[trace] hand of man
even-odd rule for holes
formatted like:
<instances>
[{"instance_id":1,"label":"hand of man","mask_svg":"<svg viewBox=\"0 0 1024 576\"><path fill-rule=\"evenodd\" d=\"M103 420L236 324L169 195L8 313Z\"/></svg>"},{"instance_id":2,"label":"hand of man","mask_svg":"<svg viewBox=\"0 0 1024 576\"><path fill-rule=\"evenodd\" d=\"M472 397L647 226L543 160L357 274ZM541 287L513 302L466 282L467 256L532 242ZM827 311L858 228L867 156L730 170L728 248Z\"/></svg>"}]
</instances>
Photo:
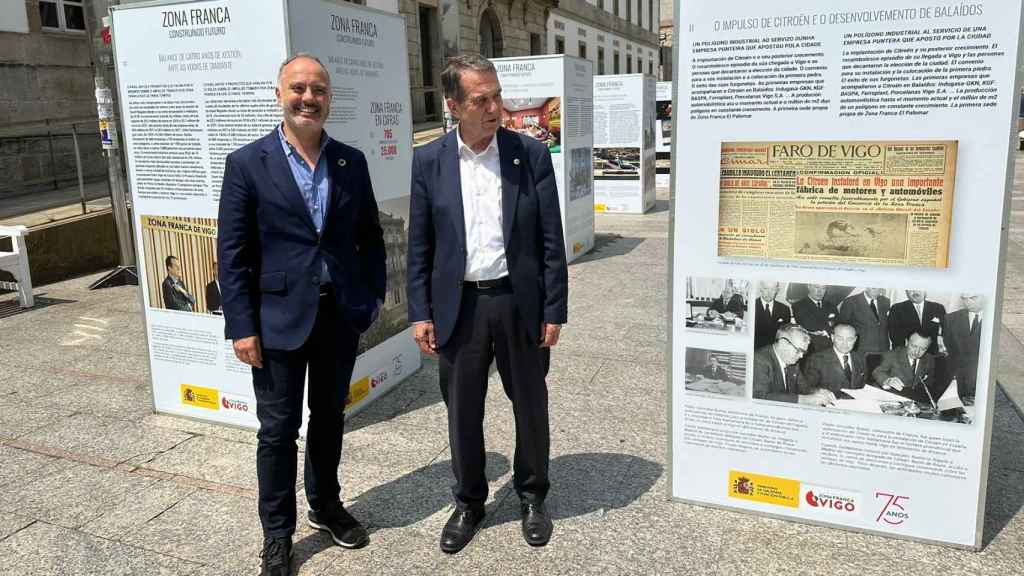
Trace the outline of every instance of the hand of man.
<instances>
[{"instance_id":1,"label":"hand of man","mask_svg":"<svg viewBox=\"0 0 1024 576\"><path fill-rule=\"evenodd\" d=\"M542 337L542 341L539 347L554 347L557 343L559 339L561 326L557 324L542 323L541 329Z\"/></svg>"},{"instance_id":2,"label":"hand of man","mask_svg":"<svg viewBox=\"0 0 1024 576\"><path fill-rule=\"evenodd\" d=\"M414 339L419 346L420 350L425 353L432 356L437 354L434 326L433 322L428 321L415 324Z\"/></svg>"},{"instance_id":3,"label":"hand of man","mask_svg":"<svg viewBox=\"0 0 1024 576\"><path fill-rule=\"evenodd\" d=\"M706 314L706 317L713 320L718 318L720 314L717 310L709 309Z\"/></svg>"},{"instance_id":4,"label":"hand of man","mask_svg":"<svg viewBox=\"0 0 1024 576\"><path fill-rule=\"evenodd\" d=\"M799 403L816 406L827 406L832 404L835 400L835 396L831 391L824 389L818 389L809 394L800 395L798 399Z\"/></svg>"},{"instance_id":5,"label":"hand of man","mask_svg":"<svg viewBox=\"0 0 1024 576\"><path fill-rule=\"evenodd\" d=\"M883 389L893 389L897 391L902 391L904 387L904 383L900 379L896 377L890 377L883 382Z\"/></svg>"},{"instance_id":6,"label":"hand of man","mask_svg":"<svg viewBox=\"0 0 1024 576\"><path fill-rule=\"evenodd\" d=\"M237 358L244 363L257 368L262 368L262 356L259 336L252 336L240 339L233 340L233 348Z\"/></svg>"}]
</instances>

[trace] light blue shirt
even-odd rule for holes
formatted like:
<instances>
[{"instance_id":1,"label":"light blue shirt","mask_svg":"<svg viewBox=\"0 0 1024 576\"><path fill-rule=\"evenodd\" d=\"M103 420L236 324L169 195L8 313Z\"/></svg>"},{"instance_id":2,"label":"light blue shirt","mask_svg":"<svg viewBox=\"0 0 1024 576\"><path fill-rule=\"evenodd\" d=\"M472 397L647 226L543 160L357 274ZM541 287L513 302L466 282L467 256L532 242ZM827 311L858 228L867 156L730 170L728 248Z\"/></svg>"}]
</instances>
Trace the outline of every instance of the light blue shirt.
<instances>
[{"instance_id":1,"label":"light blue shirt","mask_svg":"<svg viewBox=\"0 0 1024 576\"><path fill-rule=\"evenodd\" d=\"M301 193L307 209L312 219L318 234L322 234L324 216L329 198L329 175L324 151L329 140L326 132L321 135L320 153L315 167L311 168L294 147L287 140L283 131L283 125L279 124L277 131L286 157L295 182ZM322 271L321 283L327 283L331 281L325 261L318 253Z\"/></svg>"}]
</instances>

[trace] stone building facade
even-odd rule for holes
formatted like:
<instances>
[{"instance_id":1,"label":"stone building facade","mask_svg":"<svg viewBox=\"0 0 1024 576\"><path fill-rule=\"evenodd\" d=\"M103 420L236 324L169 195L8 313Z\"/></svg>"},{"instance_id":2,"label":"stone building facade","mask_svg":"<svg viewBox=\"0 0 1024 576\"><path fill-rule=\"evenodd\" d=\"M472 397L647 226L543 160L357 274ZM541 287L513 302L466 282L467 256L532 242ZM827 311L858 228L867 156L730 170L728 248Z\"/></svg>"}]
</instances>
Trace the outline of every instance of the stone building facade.
<instances>
[{"instance_id":1,"label":"stone building facade","mask_svg":"<svg viewBox=\"0 0 1024 576\"><path fill-rule=\"evenodd\" d=\"M440 76L446 58L464 52L475 52L490 57L503 57L550 53L546 40L546 29L549 13L558 3L554 0L368 0L368 6L401 14L406 20L409 73L413 119L414 123L440 121L442 116L443 96L440 84Z\"/></svg>"},{"instance_id":2,"label":"stone building facade","mask_svg":"<svg viewBox=\"0 0 1024 576\"><path fill-rule=\"evenodd\" d=\"M91 32L95 29L89 0L7 0L0 3L0 197L77 184L77 178L72 123L79 135L78 141L86 181L103 180L107 171L99 141L90 45Z\"/></svg>"}]
</instances>

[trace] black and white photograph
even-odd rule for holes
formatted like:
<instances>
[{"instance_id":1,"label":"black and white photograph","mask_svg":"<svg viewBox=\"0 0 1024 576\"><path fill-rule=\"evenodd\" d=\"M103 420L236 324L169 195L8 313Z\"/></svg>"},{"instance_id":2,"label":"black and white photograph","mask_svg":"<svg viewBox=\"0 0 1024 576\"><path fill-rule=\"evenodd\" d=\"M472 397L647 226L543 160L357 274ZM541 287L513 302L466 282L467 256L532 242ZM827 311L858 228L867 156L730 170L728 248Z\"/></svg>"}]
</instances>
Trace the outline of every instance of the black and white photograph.
<instances>
[{"instance_id":1,"label":"black and white photograph","mask_svg":"<svg viewBox=\"0 0 1024 576\"><path fill-rule=\"evenodd\" d=\"M572 201L587 197L593 198L593 183L592 160L590 149L586 148L574 148L570 150L569 159L570 163L569 172L569 200Z\"/></svg>"},{"instance_id":2,"label":"black and white photograph","mask_svg":"<svg viewBox=\"0 0 1024 576\"><path fill-rule=\"evenodd\" d=\"M717 350L688 347L686 351L685 366L685 389L689 392L697 392L742 398L746 396L745 386L746 378L746 354Z\"/></svg>"},{"instance_id":3,"label":"black and white photograph","mask_svg":"<svg viewBox=\"0 0 1024 576\"><path fill-rule=\"evenodd\" d=\"M747 303L749 291L749 281L739 279L688 277L686 306L684 311L687 329L704 332L723 334L746 334L749 321L747 314Z\"/></svg>"},{"instance_id":4,"label":"black and white photograph","mask_svg":"<svg viewBox=\"0 0 1024 576\"><path fill-rule=\"evenodd\" d=\"M967 423L973 422L981 337L986 298L982 294L935 292L917 289L836 286L762 281L757 284L753 386L753 398L870 413Z\"/></svg>"}]
</instances>

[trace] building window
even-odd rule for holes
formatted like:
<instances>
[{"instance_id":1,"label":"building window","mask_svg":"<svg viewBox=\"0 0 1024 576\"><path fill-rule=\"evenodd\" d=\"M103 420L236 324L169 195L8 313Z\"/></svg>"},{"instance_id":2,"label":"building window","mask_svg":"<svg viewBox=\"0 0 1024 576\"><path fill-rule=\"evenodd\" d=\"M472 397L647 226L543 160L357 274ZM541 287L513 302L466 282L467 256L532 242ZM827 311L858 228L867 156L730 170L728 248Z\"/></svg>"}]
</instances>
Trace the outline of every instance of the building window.
<instances>
[{"instance_id":1,"label":"building window","mask_svg":"<svg viewBox=\"0 0 1024 576\"><path fill-rule=\"evenodd\" d=\"M75 31L85 31L85 13L82 0L39 0L39 13L42 28L50 30Z\"/></svg>"},{"instance_id":2,"label":"building window","mask_svg":"<svg viewBox=\"0 0 1024 576\"><path fill-rule=\"evenodd\" d=\"M555 35L555 54L565 54L565 41L563 36L559 36Z\"/></svg>"},{"instance_id":3,"label":"building window","mask_svg":"<svg viewBox=\"0 0 1024 576\"><path fill-rule=\"evenodd\" d=\"M626 18L627 22L632 22L632 0L626 0Z\"/></svg>"},{"instance_id":4,"label":"building window","mask_svg":"<svg viewBox=\"0 0 1024 576\"><path fill-rule=\"evenodd\" d=\"M605 8L605 4L604 0L598 0L598 7L600 10L604 10Z\"/></svg>"},{"instance_id":5,"label":"building window","mask_svg":"<svg viewBox=\"0 0 1024 576\"><path fill-rule=\"evenodd\" d=\"M654 64L653 59L652 59L648 61L648 72L650 75L654 75L653 64Z\"/></svg>"},{"instance_id":6,"label":"building window","mask_svg":"<svg viewBox=\"0 0 1024 576\"><path fill-rule=\"evenodd\" d=\"M653 0L648 0L648 12L649 16L648 25L649 30L653 32L654 30L654 4Z\"/></svg>"},{"instance_id":7,"label":"building window","mask_svg":"<svg viewBox=\"0 0 1024 576\"><path fill-rule=\"evenodd\" d=\"M530 51L531 55L538 55L542 54L541 39L540 34L534 33L530 33Z\"/></svg>"},{"instance_id":8,"label":"building window","mask_svg":"<svg viewBox=\"0 0 1024 576\"><path fill-rule=\"evenodd\" d=\"M598 75L605 75L605 53L603 47L597 47L597 61Z\"/></svg>"},{"instance_id":9,"label":"building window","mask_svg":"<svg viewBox=\"0 0 1024 576\"><path fill-rule=\"evenodd\" d=\"M641 57L637 57L637 71L638 75L643 73L642 59Z\"/></svg>"},{"instance_id":10,"label":"building window","mask_svg":"<svg viewBox=\"0 0 1024 576\"><path fill-rule=\"evenodd\" d=\"M632 59L628 54L626 57L626 73L631 75L632 71Z\"/></svg>"},{"instance_id":11,"label":"building window","mask_svg":"<svg viewBox=\"0 0 1024 576\"><path fill-rule=\"evenodd\" d=\"M620 55L618 51L613 52L613 74L620 74ZM1024 104L1021 105L1024 107Z\"/></svg>"},{"instance_id":12,"label":"building window","mask_svg":"<svg viewBox=\"0 0 1024 576\"><path fill-rule=\"evenodd\" d=\"M579 43L579 57L583 59L587 59L587 47L585 42L581 41Z\"/></svg>"},{"instance_id":13,"label":"building window","mask_svg":"<svg viewBox=\"0 0 1024 576\"><path fill-rule=\"evenodd\" d=\"M613 10L614 16L618 17L620 15L619 4L619 0L612 0L613 6Z\"/></svg>"}]
</instances>

